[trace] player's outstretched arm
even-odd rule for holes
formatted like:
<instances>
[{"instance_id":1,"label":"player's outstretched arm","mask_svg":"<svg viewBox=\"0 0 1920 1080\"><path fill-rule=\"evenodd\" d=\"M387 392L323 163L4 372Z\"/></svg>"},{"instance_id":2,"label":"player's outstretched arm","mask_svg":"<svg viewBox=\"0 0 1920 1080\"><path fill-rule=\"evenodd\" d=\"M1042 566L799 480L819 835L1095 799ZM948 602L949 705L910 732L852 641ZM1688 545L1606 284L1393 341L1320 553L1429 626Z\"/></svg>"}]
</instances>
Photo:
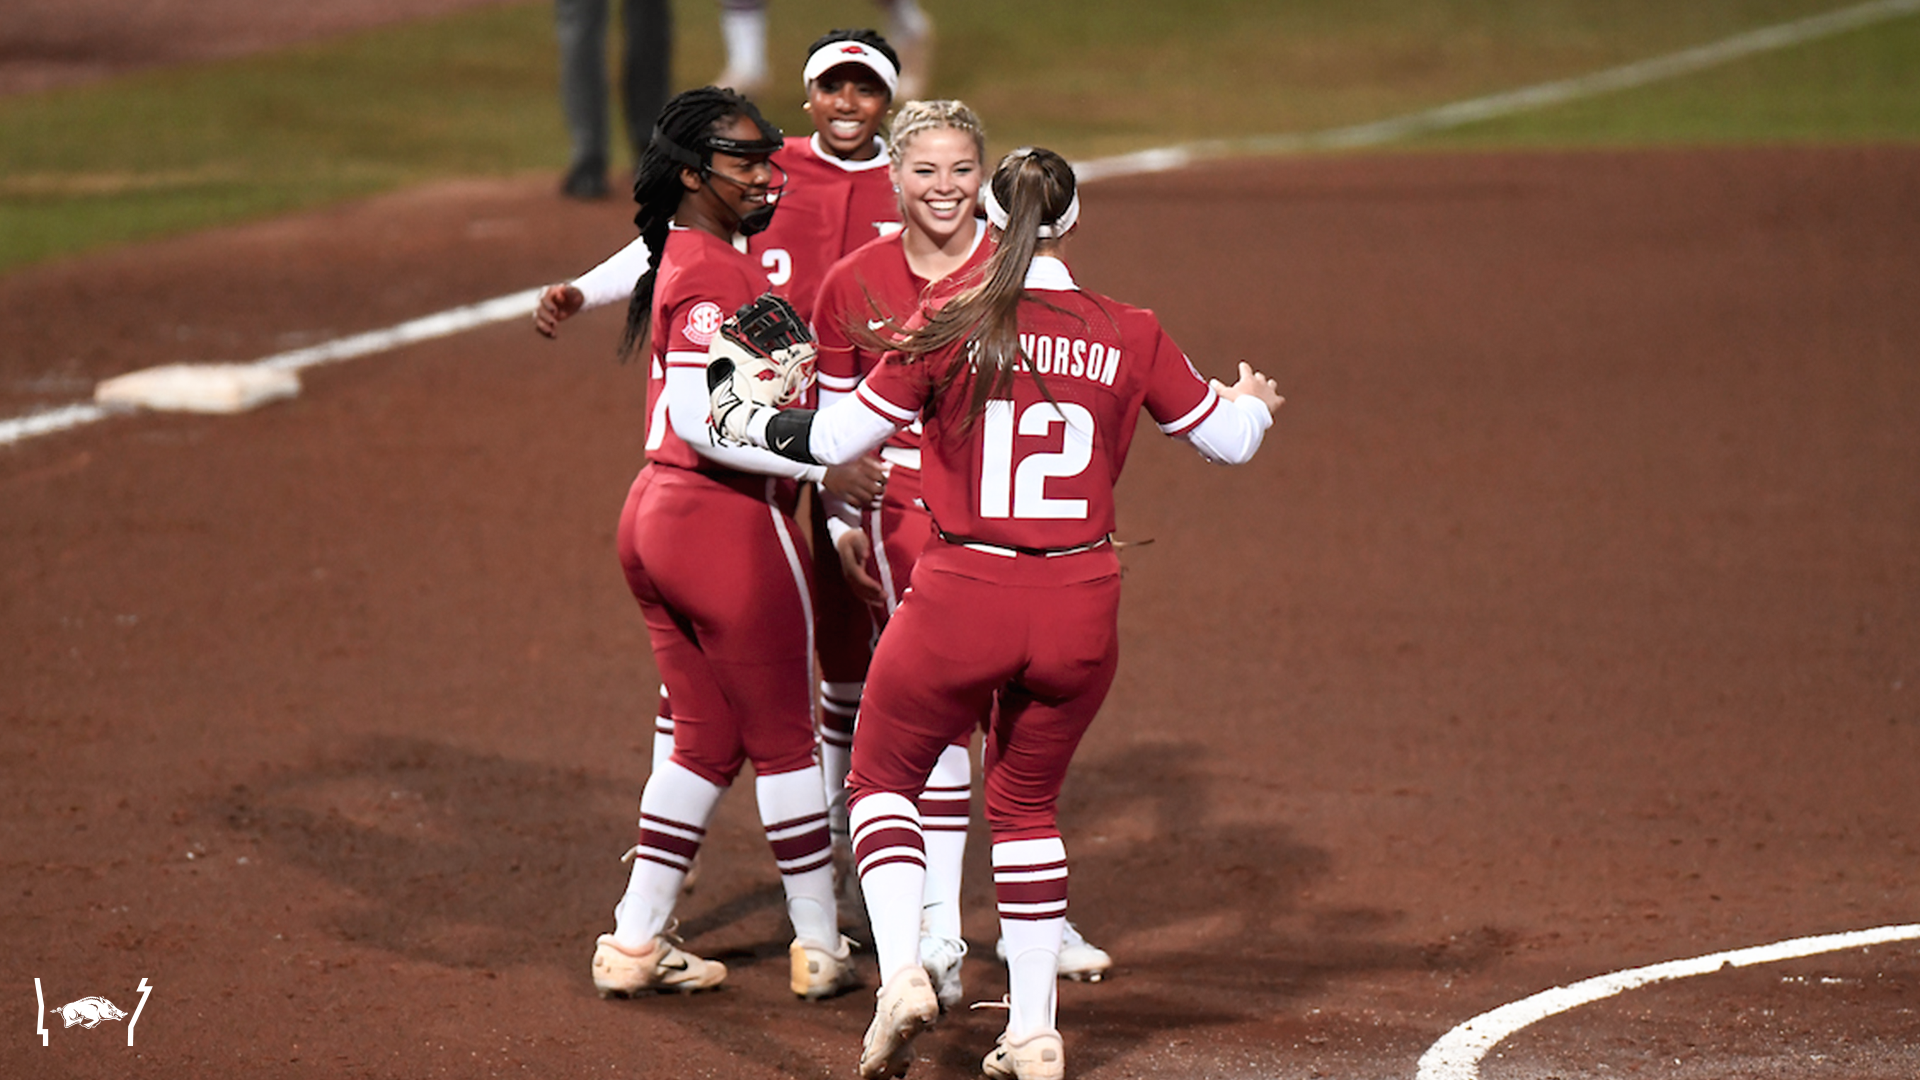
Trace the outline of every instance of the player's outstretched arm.
<instances>
[{"instance_id":1,"label":"player's outstretched arm","mask_svg":"<svg viewBox=\"0 0 1920 1080\"><path fill-rule=\"evenodd\" d=\"M534 316L535 329L542 335L551 338L556 338L559 323L578 313L584 307L584 296L579 289L568 283L558 283L549 286L542 291Z\"/></svg>"},{"instance_id":2,"label":"player's outstretched arm","mask_svg":"<svg viewBox=\"0 0 1920 1080\"><path fill-rule=\"evenodd\" d=\"M1254 370L1244 361L1239 364L1239 377L1232 387L1212 379L1208 384L1226 406L1213 408L1201 422L1181 435L1208 461L1225 464L1242 464L1253 459L1284 400L1279 394L1274 380Z\"/></svg>"},{"instance_id":3,"label":"player's outstretched arm","mask_svg":"<svg viewBox=\"0 0 1920 1080\"><path fill-rule=\"evenodd\" d=\"M1238 364L1239 378L1232 387L1211 379L1210 384L1222 398L1230 402L1242 396L1252 395L1268 408L1270 417L1275 417L1285 399L1278 393L1276 381L1253 370L1248 362L1242 361Z\"/></svg>"}]
</instances>

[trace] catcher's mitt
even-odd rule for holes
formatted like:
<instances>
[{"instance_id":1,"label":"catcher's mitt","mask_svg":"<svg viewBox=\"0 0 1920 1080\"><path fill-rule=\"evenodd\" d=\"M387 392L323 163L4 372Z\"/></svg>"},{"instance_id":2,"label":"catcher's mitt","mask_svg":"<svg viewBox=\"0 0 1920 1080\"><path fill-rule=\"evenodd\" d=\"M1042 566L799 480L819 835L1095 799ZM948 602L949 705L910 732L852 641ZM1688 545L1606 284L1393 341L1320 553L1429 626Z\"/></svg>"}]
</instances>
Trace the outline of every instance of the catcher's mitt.
<instances>
[{"instance_id":1,"label":"catcher's mitt","mask_svg":"<svg viewBox=\"0 0 1920 1080\"><path fill-rule=\"evenodd\" d=\"M782 408L799 402L814 383L817 348L810 330L787 301L769 292L744 305L723 324L710 343L707 371L712 418L718 440L729 444L747 444L747 423L757 407Z\"/></svg>"}]
</instances>

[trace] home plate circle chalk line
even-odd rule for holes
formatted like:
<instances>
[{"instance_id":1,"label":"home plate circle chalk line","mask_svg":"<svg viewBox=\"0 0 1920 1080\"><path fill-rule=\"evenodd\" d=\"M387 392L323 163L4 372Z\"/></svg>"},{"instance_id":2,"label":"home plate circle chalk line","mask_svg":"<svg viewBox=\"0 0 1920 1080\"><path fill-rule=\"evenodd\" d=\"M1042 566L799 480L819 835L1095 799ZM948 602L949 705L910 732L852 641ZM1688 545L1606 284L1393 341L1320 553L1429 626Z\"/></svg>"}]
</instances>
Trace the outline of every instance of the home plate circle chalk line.
<instances>
[{"instance_id":1,"label":"home plate circle chalk line","mask_svg":"<svg viewBox=\"0 0 1920 1080\"><path fill-rule=\"evenodd\" d=\"M1546 1018L1642 986L1726 970L1887 943L1920 938L1920 924L1907 924L1794 939L1611 973L1542 992L1484 1013L1457 1026L1435 1043L1420 1059L1415 1080L1477 1080L1480 1062L1493 1047L1507 1037Z\"/></svg>"},{"instance_id":2,"label":"home plate circle chalk line","mask_svg":"<svg viewBox=\"0 0 1920 1080\"><path fill-rule=\"evenodd\" d=\"M1074 163L1081 182L1184 168L1208 159L1237 154L1266 155L1366 147L1669 80L1762 53L1784 49L1894 19L1920 14L1920 0L1874 0L1740 33L1704 45L1574 77L1462 101L1375 122L1322 131L1196 142ZM383 351L533 313L541 288L534 288L375 331L254 361L261 368L290 371ZM115 413L95 404L72 404L0 421L0 446L97 422Z\"/></svg>"}]
</instances>

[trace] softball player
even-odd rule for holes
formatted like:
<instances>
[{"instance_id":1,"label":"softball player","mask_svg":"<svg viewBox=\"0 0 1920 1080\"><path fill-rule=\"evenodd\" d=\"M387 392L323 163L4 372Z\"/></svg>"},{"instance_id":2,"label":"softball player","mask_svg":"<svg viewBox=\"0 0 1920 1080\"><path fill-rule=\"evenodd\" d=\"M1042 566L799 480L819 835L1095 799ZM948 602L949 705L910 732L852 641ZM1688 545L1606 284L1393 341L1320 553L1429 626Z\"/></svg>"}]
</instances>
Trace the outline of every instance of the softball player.
<instances>
[{"instance_id":1,"label":"softball player","mask_svg":"<svg viewBox=\"0 0 1920 1080\"><path fill-rule=\"evenodd\" d=\"M839 934L823 785L813 750L810 587L800 528L789 515L801 481L839 483L826 471L748 448L715 447L707 419L704 373L707 346L726 318L766 289L758 264L734 248L733 237L765 227L779 134L746 99L726 90L703 87L670 100L641 163L636 221L656 257L632 292L624 349L649 349L647 456L622 511L617 545L628 583L645 617L653 653L676 714L673 751L646 782L630 880L615 913L615 930L598 938L591 969L601 995L709 988L725 978L725 967L682 951L666 936L677 898L717 799L750 759L762 822L780 870L795 937L790 947L792 990L803 997L823 997L855 984L848 941Z\"/></svg>"},{"instance_id":2,"label":"softball player","mask_svg":"<svg viewBox=\"0 0 1920 1080\"><path fill-rule=\"evenodd\" d=\"M807 112L816 130L811 136L787 138L771 160L789 177L778 197L780 210L764 230L747 237L747 250L764 272L766 281L806 318L826 270L849 250L900 229L884 143L878 136L899 79L898 57L886 40L872 30L833 30L810 45L803 69ZM820 750L831 807L833 834L841 851L848 849L843 782L848 767L852 730L875 628L864 605L848 591L820 513L815 515L816 638L820 652L821 688ZM628 299L649 264L649 238L643 235L579 278L544 289L535 317L536 329L553 337L560 322L585 309ZM656 725L653 757L656 765L671 753L674 723L670 700L664 694ZM884 478L877 458L858 465L865 496L876 496Z\"/></svg>"},{"instance_id":3,"label":"softball player","mask_svg":"<svg viewBox=\"0 0 1920 1080\"><path fill-rule=\"evenodd\" d=\"M824 408L847 396L881 361L874 331L906 321L935 283L965 280L991 253L986 223L975 216L984 168L985 134L977 115L961 101L917 101L904 104L893 120L889 140L890 171L905 227L899 234L872 242L838 262L828 273L816 302L814 328L819 347L820 406ZM877 508L838 508L828 522L849 585L885 619L896 608L909 583L913 564L933 533L929 514L920 502L920 425L918 421L890 436L879 452L889 467L887 488ZM959 906L972 776L969 731L943 752L918 801L927 843L927 879L920 953L944 1011L962 999L961 965L966 952ZM1069 926L1059 963L1062 977L1099 981L1111 966L1111 957ZM837 777L828 771L829 792Z\"/></svg>"},{"instance_id":4,"label":"softball player","mask_svg":"<svg viewBox=\"0 0 1920 1080\"><path fill-rule=\"evenodd\" d=\"M766 35L767 31L766 0L721 0L720 22L727 63L715 84L732 87L751 95L762 89L767 77ZM888 15L889 36L901 53L899 96L905 99L918 98L930 72L934 32L932 22L916 0L876 0L876 5Z\"/></svg>"},{"instance_id":5,"label":"softball player","mask_svg":"<svg viewBox=\"0 0 1920 1080\"><path fill-rule=\"evenodd\" d=\"M837 260L865 243L900 230L899 209L891 188L886 144L879 136L898 81L898 60L889 44L872 30L834 30L811 44L803 70L807 112L816 129L810 137L788 139L779 160L791 178L773 227L748 245L775 287L791 298L803 318L810 317L823 277ZM822 512L812 515L817 647L820 670L820 754L829 802L831 834L853 885L844 783L850 760L853 727L876 628L867 607L848 587ZM879 458L864 461L876 482L883 478Z\"/></svg>"},{"instance_id":6,"label":"softball player","mask_svg":"<svg viewBox=\"0 0 1920 1080\"><path fill-rule=\"evenodd\" d=\"M937 997L916 953L927 851L915 798L952 739L990 719L983 769L998 903L1009 968L1010 1012L1007 1030L982 1063L988 1077L1051 1080L1064 1074L1064 1050L1055 1022L1055 978L1067 907L1067 860L1055 815L1069 759L1110 687L1117 663L1120 568L1110 538L1114 525L1113 485L1124 464L1140 409L1213 462L1250 461L1282 401L1272 381L1243 364L1232 388L1201 378L1150 312L1080 290L1057 252L1080 211L1071 166L1049 150L1022 149L1004 158L981 199L1000 240L979 284L957 295L896 341L903 360L885 362L830 411L779 411L744 403L722 368L711 370L714 422L724 434L807 461L848 461L924 415L922 496L937 529L873 657L850 781L855 850L884 980L859 1063L863 1077L904 1075L910 1041L938 1015Z\"/></svg>"}]
</instances>

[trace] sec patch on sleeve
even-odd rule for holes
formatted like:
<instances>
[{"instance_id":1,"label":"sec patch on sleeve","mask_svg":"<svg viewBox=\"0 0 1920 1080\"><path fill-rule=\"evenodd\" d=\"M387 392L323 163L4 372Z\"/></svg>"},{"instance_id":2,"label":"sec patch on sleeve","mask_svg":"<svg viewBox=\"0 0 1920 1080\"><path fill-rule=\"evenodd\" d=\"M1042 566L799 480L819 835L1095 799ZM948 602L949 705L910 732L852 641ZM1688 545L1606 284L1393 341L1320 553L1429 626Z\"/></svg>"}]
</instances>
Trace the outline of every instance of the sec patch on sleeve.
<instances>
[{"instance_id":1,"label":"sec patch on sleeve","mask_svg":"<svg viewBox=\"0 0 1920 1080\"><path fill-rule=\"evenodd\" d=\"M702 301L694 306L688 313L684 334L687 340L697 345L705 346L710 343L724 321L725 313L717 303L710 301Z\"/></svg>"}]
</instances>

